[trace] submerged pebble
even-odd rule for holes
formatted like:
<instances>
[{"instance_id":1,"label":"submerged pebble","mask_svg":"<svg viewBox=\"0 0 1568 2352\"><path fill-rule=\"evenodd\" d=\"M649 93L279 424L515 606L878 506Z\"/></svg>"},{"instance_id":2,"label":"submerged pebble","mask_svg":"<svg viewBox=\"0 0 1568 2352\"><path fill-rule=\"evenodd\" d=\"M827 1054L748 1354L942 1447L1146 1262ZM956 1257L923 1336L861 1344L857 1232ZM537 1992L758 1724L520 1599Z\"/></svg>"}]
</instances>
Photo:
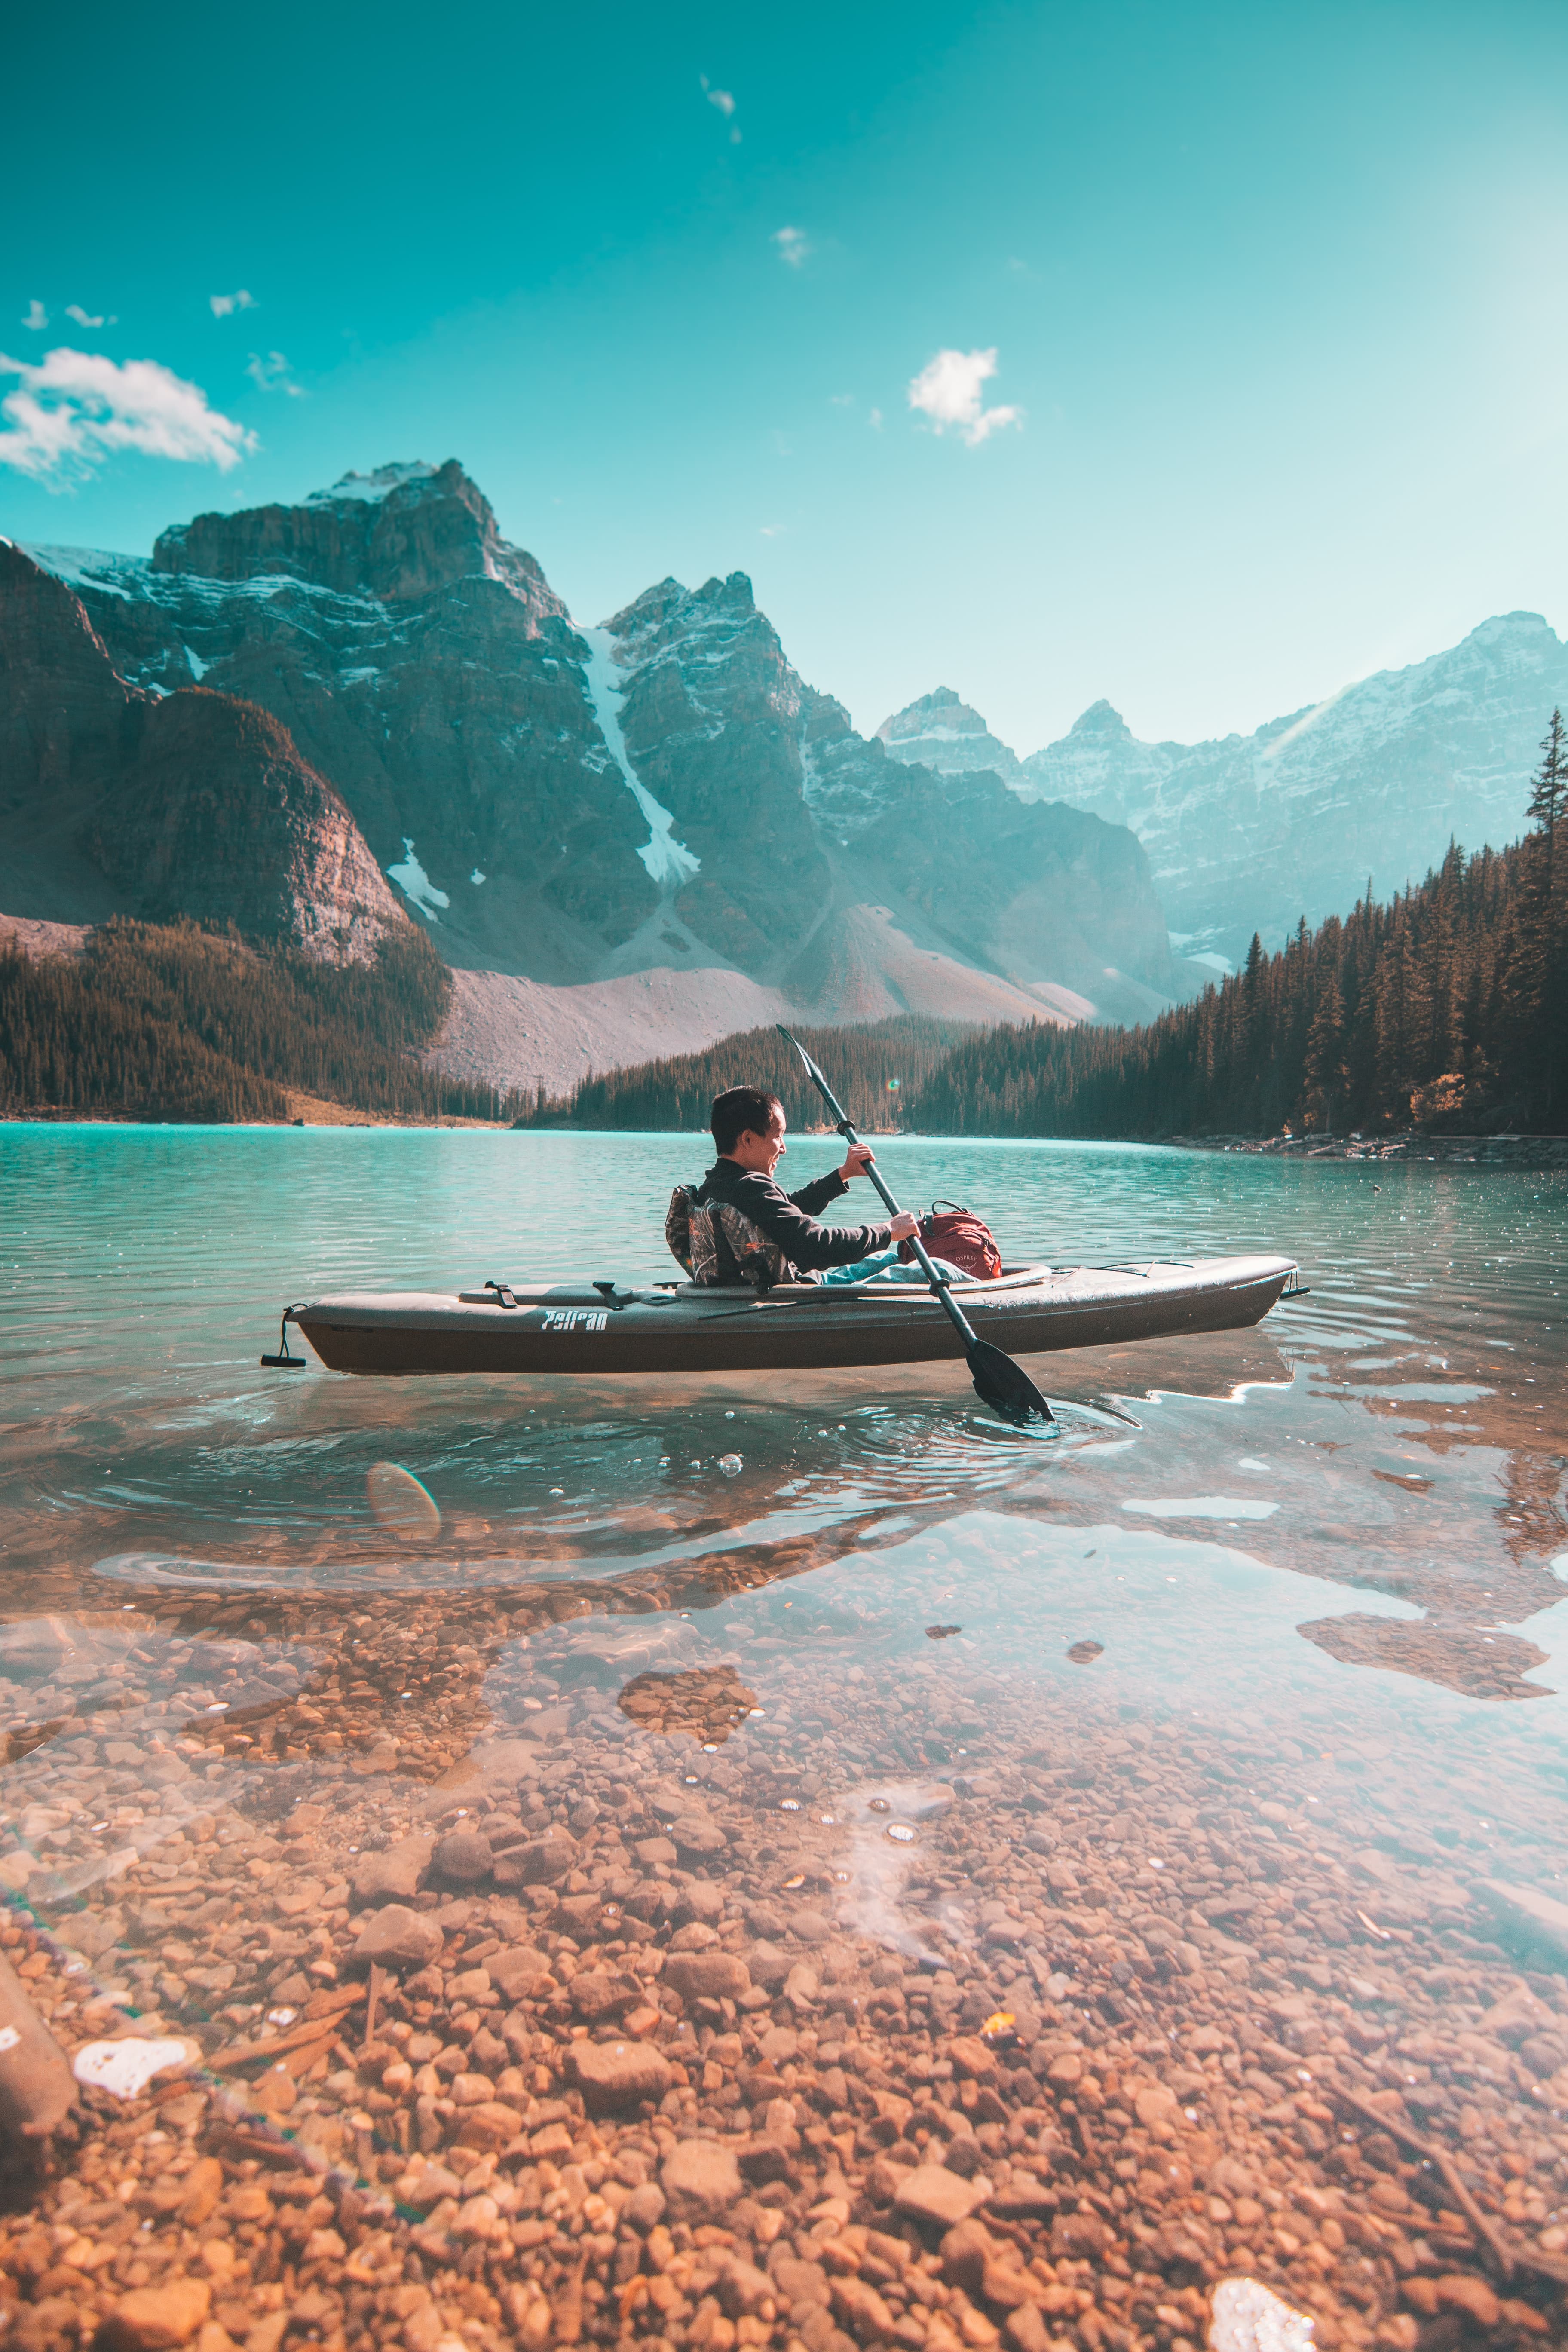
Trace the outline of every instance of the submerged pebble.
<instances>
[{"instance_id":1,"label":"submerged pebble","mask_svg":"<svg viewBox=\"0 0 1568 2352\"><path fill-rule=\"evenodd\" d=\"M1213 2297L1213 2315L1208 2339L1210 2352L1312 2352L1313 2321L1307 2315L1293 2310L1257 2279L1227 2279L1217 2287Z\"/></svg>"},{"instance_id":2,"label":"submerged pebble","mask_svg":"<svg viewBox=\"0 0 1568 2352\"><path fill-rule=\"evenodd\" d=\"M136 2097L157 2075L171 2069L186 2066L202 2056L199 2044L181 2039L150 2040L129 2034L117 2040L89 2042L77 2050L71 2065L78 2083L123 2099Z\"/></svg>"},{"instance_id":3,"label":"submerged pebble","mask_svg":"<svg viewBox=\"0 0 1568 2352\"><path fill-rule=\"evenodd\" d=\"M441 1735L496 1651L477 1601L456 1628L433 1601L426 1631L461 1671L423 1685L405 1765L379 1769L374 1709L350 1761L322 1746L361 1685L407 1686L407 1610L390 1604L317 1671L318 1706L287 1709L288 1754L217 1784L201 1771L257 1735L231 1719L111 1768L115 1717L54 1763L32 1819L101 1821L115 1769L145 1790L161 1769L178 1804L159 1841L89 1890L86 1912L44 1892L0 1940L88 2080L70 2163L0 2228L0 2276L14 2280L21 2345L166 2338L207 2295L200 2325L264 2352L274 2319L402 2352L629 2338L711 2349L896 2344L909 2352L1413 2352L1444 2314L1504 2345L1542 2343L1563 2318L1552 2250L1568 2158L1568 1989L1505 1958L1459 1885L1400 1857L1417 1832L1408 1807L1390 1849L1359 1785L1247 1730L1081 1712L1063 1738L999 1674L980 1668L921 1697L867 1690L854 1653L788 1649L765 1660L770 1707L721 1742L686 1727L713 1685L676 1676L550 1689L564 1652L531 1650L541 1737ZM1408 2144L1363 2112L1382 2111L1453 2148L1510 2243L1542 2265L1498 2290L1468 2221L1434 2200ZM876 1782L876 1754L946 1732L949 1779ZM93 2080L103 2053L205 2053L201 2073ZM1309 1769L1324 1783L1308 1824L1299 1784Z\"/></svg>"}]
</instances>

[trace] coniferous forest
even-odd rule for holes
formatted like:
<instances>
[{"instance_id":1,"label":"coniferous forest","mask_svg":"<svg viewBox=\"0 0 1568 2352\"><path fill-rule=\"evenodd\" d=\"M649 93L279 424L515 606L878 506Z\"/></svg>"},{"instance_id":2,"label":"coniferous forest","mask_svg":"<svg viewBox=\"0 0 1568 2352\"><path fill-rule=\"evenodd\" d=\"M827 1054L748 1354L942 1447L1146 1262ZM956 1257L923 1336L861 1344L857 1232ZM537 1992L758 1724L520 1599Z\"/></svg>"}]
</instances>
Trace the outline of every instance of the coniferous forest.
<instances>
[{"instance_id":1,"label":"coniferous forest","mask_svg":"<svg viewBox=\"0 0 1568 2352\"><path fill-rule=\"evenodd\" d=\"M0 1112L199 1121L284 1120L289 1114L285 1087L393 1118L515 1118L517 1101L444 1077L413 1058L437 1032L449 995L450 977L422 932L385 940L374 964L322 965L286 946L247 944L236 934L187 923L155 927L116 918L90 934L80 958L32 959L0 947Z\"/></svg>"},{"instance_id":2,"label":"coniferous forest","mask_svg":"<svg viewBox=\"0 0 1568 2352\"><path fill-rule=\"evenodd\" d=\"M826 1118L822 1102L796 1056L774 1027L763 1027L729 1035L705 1050L589 1076L563 1101L541 1100L528 1111L519 1124L570 1124L601 1129L699 1131L706 1128L714 1096L741 1084L761 1085L778 1094L792 1129L821 1126ZM794 1033L818 1062L848 1117L868 1131L895 1129L907 1123L903 1105L940 1066L955 1042L971 1034L971 1024L905 1014L856 1027L801 1028Z\"/></svg>"}]
</instances>

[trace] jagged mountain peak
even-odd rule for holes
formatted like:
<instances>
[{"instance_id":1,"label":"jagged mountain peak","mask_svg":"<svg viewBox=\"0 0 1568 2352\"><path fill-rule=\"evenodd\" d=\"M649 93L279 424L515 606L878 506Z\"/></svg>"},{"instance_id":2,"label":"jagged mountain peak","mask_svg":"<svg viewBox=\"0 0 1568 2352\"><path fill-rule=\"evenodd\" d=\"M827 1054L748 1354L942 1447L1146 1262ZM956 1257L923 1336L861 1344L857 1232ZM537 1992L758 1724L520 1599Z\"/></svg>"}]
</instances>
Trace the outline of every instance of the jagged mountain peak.
<instances>
[{"instance_id":1,"label":"jagged mountain peak","mask_svg":"<svg viewBox=\"0 0 1568 2352\"><path fill-rule=\"evenodd\" d=\"M883 721L876 735L894 759L905 762L918 762L940 773L965 773L988 770L1013 784L1021 773L1016 754L991 732L984 717L950 688L942 687L919 698Z\"/></svg>"},{"instance_id":2,"label":"jagged mountain peak","mask_svg":"<svg viewBox=\"0 0 1568 2352\"><path fill-rule=\"evenodd\" d=\"M1073 724L1069 731L1072 737L1090 736L1131 740L1131 730L1109 700L1102 698L1089 707Z\"/></svg>"},{"instance_id":3,"label":"jagged mountain peak","mask_svg":"<svg viewBox=\"0 0 1568 2352\"><path fill-rule=\"evenodd\" d=\"M988 732L985 720L951 688L941 687L919 698L884 720L876 732L880 740L890 743L909 739L921 740L932 735L982 735Z\"/></svg>"},{"instance_id":4,"label":"jagged mountain peak","mask_svg":"<svg viewBox=\"0 0 1568 2352\"><path fill-rule=\"evenodd\" d=\"M433 478L439 470L424 461L385 464L367 475L351 468L335 484L310 494L304 503L310 506L328 505L349 499L376 503L406 486Z\"/></svg>"},{"instance_id":5,"label":"jagged mountain peak","mask_svg":"<svg viewBox=\"0 0 1568 2352\"><path fill-rule=\"evenodd\" d=\"M668 574L602 624L619 640L659 629L677 620L686 631L706 619L723 619L732 623L763 618L756 606L751 577L739 570L724 578L713 574L694 591Z\"/></svg>"},{"instance_id":6,"label":"jagged mountain peak","mask_svg":"<svg viewBox=\"0 0 1568 2352\"><path fill-rule=\"evenodd\" d=\"M564 605L550 588L535 558L502 539L489 501L455 458L433 467L420 461L384 466L368 475L349 474L329 490L314 493L298 505L275 504L230 513L208 512L166 530L154 543L153 572L236 584L280 575L342 596L369 596L393 604L415 602L471 580L492 580L526 606L534 623L564 615Z\"/></svg>"},{"instance_id":7,"label":"jagged mountain peak","mask_svg":"<svg viewBox=\"0 0 1568 2352\"><path fill-rule=\"evenodd\" d=\"M746 610L755 610L753 586L750 575L738 570L721 579L717 575L710 576L697 593L700 602Z\"/></svg>"},{"instance_id":8,"label":"jagged mountain peak","mask_svg":"<svg viewBox=\"0 0 1568 2352\"><path fill-rule=\"evenodd\" d=\"M1561 642L1543 615L1538 613L1521 609L1489 617L1469 633L1463 643L1488 646L1495 644L1506 637L1535 638L1549 637L1554 644Z\"/></svg>"}]
</instances>

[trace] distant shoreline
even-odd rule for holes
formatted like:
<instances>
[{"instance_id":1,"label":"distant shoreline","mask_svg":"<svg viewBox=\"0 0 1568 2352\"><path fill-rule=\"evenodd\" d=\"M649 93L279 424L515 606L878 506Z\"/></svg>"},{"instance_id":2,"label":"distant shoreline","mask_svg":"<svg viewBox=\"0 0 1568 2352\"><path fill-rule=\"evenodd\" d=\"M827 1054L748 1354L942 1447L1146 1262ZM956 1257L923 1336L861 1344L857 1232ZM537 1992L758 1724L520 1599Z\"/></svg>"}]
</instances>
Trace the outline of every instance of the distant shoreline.
<instances>
[{"instance_id":1,"label":"distant shoreline","mask_svg":"<svg viewBox=\"0 0 1568 2352\"><path fill-rule=\"evenodd\" d=\"M1173 1136L997 1137L911 1129L865 1129L862 1133L872 1141L906 1140L932 1144L982 1142L1139 1145L1145 1147L1293 1160L1321 1160L1384 1165L1426 1164L1546 1170L1568 1167L1568 1135L1461 1136L1410 1130L1387 1138L1247 1137L1235 1134L1208 1137ZM40 1108L0 1110L0 1124L132 1126L261 1132L301 1129L447 1130L589 1136L658 1133L700 1140L700 1130L685 1129L639 1129L564 1122L524 1126L469 1118L401 1118L311 1099L307 1109L283 1120L218 1120ZM834 1129L800 1129L803 1140L831 1137Z\"/></svg>"}]
</instances>

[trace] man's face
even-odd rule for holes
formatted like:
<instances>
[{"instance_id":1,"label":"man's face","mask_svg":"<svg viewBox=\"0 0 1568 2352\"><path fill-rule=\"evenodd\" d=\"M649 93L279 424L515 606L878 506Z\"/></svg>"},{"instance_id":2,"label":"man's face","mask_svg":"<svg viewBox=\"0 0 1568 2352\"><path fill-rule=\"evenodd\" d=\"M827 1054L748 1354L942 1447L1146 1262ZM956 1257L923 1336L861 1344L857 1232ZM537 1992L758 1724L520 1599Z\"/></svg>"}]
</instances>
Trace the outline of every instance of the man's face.
<instances>
[{"instance_id":1,"label":"man's face","mask_svg":"<svg viewBox=\"0 0 1568 2352\"><path fill-rule=\"evenodd\" d=\"M782 1110L774 1108L765 1133L761 1135L751 1129L742 1131L731 1156L749 1172L762 1173L771 1177L786 1150L785 1138L786 1123Z\"/></svg>"}]
</instances>

